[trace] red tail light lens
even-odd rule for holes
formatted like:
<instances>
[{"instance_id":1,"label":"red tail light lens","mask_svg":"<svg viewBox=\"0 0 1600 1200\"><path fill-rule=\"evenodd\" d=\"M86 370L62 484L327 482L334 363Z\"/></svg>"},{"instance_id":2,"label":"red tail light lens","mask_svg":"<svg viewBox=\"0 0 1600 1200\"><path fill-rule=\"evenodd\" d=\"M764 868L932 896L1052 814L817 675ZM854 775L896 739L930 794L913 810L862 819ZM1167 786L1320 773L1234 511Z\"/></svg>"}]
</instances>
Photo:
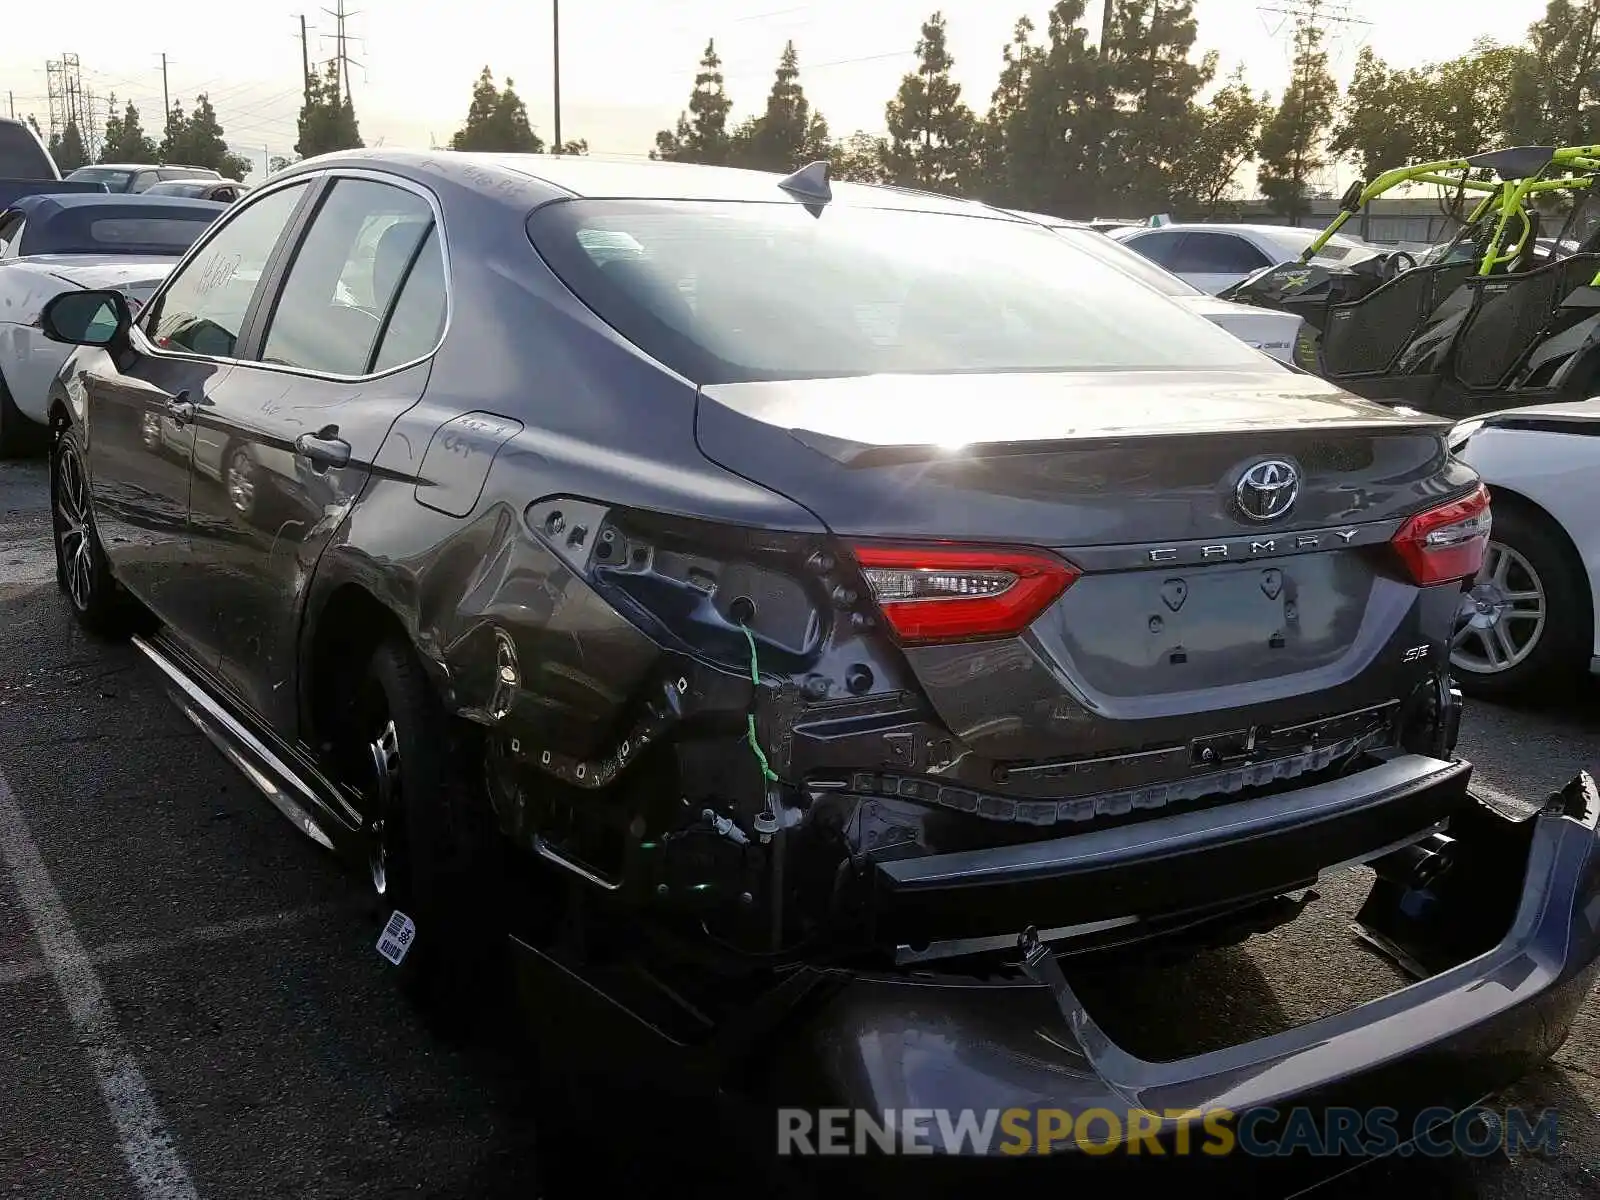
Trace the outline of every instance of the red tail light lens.
<instances>
[{"instance_id":1,"label":"red tail light lens","mask_svg":"<svg viewBox=\"0 0 1600 1200\"><path fill-rule=\"evenodd\" d=\"M854 546L855 557L878 605L901 643L943 642L999 638L1019 633L1062 594L1081 572L1053 554L1043 550L977 548L946 544L921 546Z\"/></svg>"},{"instance_id":2,"label":"red tail light lens","mask_svg":"<svg viewBox=\"0 0 1600 1200\"><path fill-rule=\"evenodd\" d=\"M1466 497L1413 516L1394 536L1392 543L1413 580L1423 586L1455 582L1475 575L1482 565L1491 528L1490 493L1481 482L1475 491Z\"/></svg>"}]
</instances>

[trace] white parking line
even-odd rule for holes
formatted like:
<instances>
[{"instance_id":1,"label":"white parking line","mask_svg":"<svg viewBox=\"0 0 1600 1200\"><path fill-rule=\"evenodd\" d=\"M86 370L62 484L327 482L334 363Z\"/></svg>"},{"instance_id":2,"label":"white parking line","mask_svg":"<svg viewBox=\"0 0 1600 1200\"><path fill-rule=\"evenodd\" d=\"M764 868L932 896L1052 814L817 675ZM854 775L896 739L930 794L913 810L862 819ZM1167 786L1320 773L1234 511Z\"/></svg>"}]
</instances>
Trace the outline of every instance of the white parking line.
<instances>
[{"instance_id":1,"label":"white parking line","mask_svg":"<svg viewBox=\"0 0 1600 1200\"><path fill-rule=\"evenodd\" d=\"M86 1050L99 1088L109 1110L130 1175L142 1200L198 1200L196 1189L174 1145L164 1119L135 1060L124 1041L100 981L45 866L22 813L5 778L0 773L0 860L9 870L31 928L66 1005L80 1045Z\"/></svg>"},{"instance_id":2,"label":"white parking line","mask_svg":"<svg viewBox=\"0 0 1600 1200\"><path fill-rule=\"evenodd\" d=\"M166 937L130 939L106 944L87 953L88 962L95 966L168 953L194 946L216 943L246 935L270 931L334 911L333 905L317 905L271 914L241 918L186 930ZM0 963L0 986L21 982L49 973L51 968L43 959L29 958Z\"/></svg>"}]
</instances>

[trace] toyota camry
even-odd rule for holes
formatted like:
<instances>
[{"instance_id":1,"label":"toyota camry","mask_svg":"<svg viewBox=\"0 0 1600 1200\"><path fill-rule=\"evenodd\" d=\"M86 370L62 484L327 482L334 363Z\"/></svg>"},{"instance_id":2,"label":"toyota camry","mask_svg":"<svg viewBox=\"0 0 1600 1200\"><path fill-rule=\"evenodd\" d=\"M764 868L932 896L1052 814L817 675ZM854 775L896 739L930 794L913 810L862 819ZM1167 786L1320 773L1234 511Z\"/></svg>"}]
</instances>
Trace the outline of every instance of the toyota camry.
<instances>
[{"instance_id":1,"label":"toyota camry","mask_svg":"<svg viewBox=\"0 0 1600 1200\"><path fill-rule=\"evenodd\" d=\"M1453 621L1491 530L1488 491L1446 448L1447 423L1369 403L1260 354L1193 312L1036 224L974 202L833 181L821 162L787 176L680 164L382 150L317 157L278 173L223 214L134 318L120 292L74 291L51 301L43 330L75 348L51 396L52 480L60 588L84 627L133 638L189 713L302 832L353 862L381 898L380 950L433 1013L471 1012L494 979L517 980L532 1009L615 1019L607 1049L655 1048L682 1079L760 1081L763 1098L884 1109L1143 1107L1158 1114L1376 1091L1387 1102L1466 1103L1542 1060L1563 1040L1597 968L1596 793L1585 775L1522 820L1480 802L1454 749L1461 703L1448 671ZM1370 863L1364 936L1418 977L1408 988L1298 1029L1175 1062L1148 1063L1111 1041L1071 984L1079 959L1232 941L1290 921L1325 872Z\"/></svg>"}]
</instances>

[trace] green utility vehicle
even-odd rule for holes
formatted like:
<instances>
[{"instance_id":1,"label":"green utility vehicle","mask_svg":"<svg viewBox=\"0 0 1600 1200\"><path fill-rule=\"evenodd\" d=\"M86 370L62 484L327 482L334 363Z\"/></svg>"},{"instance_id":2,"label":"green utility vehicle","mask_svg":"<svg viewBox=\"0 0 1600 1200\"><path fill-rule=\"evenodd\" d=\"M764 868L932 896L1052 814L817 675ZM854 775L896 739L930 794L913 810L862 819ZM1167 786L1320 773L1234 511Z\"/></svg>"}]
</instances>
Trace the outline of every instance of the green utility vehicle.
<instances>
[{"instance_id":1,"label":"green utility vehicle","mask_svg":"<svg viewBox=\"0 0 1600 1200\"><path fill-rule=\"evenodd\" d=\"M1222 298L1302 315L1310 332L1295 355L1299 364L1365 397L1459 418L1519 405L1578 399L1600 392L1600 197L1591 185L1600 171L1600 146L1554 148L1514 147L1465 158L1399 168L1346 190L1339 215L1297 260L1263 269L1221 294ZM1421 257L1398 250L1349 265L1312 260L1323 244L1378 197L1409 183L1445 186L1472 203L1455 238Z\"/></svg>"}]
</instances>

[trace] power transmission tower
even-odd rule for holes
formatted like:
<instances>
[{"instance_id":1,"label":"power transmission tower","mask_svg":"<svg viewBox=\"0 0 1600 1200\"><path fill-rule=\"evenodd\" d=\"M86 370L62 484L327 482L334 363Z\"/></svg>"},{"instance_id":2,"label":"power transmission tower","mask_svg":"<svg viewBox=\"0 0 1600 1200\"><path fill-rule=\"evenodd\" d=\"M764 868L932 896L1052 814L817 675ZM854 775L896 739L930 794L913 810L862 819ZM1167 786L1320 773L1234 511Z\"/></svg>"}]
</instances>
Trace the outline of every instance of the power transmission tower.
<instances>
[{"instance_id":1,"label":"power transmission tower","mask_svg":"<svg viewBox=\"0 0 1600 1200\"><path fill-rule=\"evenodd\" d=\"M335 95L342 89L346 104L352 103L349 67L364 67L364 65L351 59L348 54L348 44L350 40L346 32L345 24L348 19L362 14L358 12L345 12L344 0L337 0L336 9L322 9L336 20L336 54L337 70Z\"/></svg>"},{"instance_id":2,"label":"power transmission tower","mask_svg":"<svg viewBox=\"0 0 1600 1200\"><path fill-rule=\"evenodd\" d=\"M1286 26L1292 30L1289 39L1298 72L1305 60L1302 51L1316 47L1332 45L1334 59L1342 57L1342 32L1371 26L1371 22L1352 13L1349 0L1287 0L1279 5L1263 5L1257 10L1263 14L1274 14L1287 18L1274 32L1274 37L1282 37ZM1303 91L1308 81L1302 78L1293 78L1288 88ZM1301 178L1304 186L1311 181L1301 175L1301 168L1297 160L1294 170L1297 178ZM1328 170L1314 172L1320 177L1326 176ZM1316 186L1321 186L1326 179L1319 178ZM1296 215L1290 223L1299 223Z\"/></svg>"},{"instance_id":3,"label":"power transmission tower","mask_svg":"<svg viewBox=\"0 0 1600 1200\"><path fill-rule=\"evenodd\" d=\"M1331 42L1337 52L1342 52L1342 40L1338 35L1339 30L1348 32L1358 28L1370 29L1372 22L1354 14L1349 0L1287 0L1282 4L1258 6L1258 11L1264 15L1276 15L1286 18L1273 32L1275 37L1282 37L1286 29L1290 30L1291 44L1307 28L1316 29L1325 43Z\"/></svg>"}]
</instances>

